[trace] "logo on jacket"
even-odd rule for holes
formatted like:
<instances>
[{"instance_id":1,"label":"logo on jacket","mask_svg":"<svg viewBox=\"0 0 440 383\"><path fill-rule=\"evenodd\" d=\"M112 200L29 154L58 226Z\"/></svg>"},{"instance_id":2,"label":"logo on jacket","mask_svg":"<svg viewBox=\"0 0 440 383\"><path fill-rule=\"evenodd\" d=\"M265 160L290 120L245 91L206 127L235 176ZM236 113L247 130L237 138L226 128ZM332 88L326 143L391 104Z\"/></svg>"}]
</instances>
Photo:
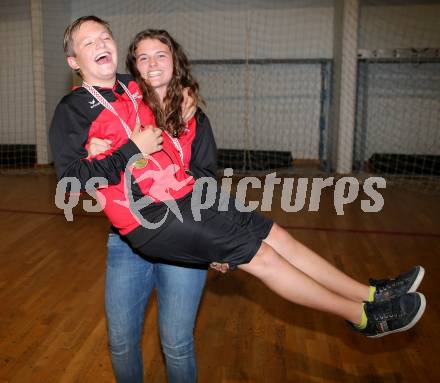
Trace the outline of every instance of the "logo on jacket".
<instances>
[{"instance_id":1,"label":"logo on jacket","mask_svg":"<svg viewBox=\"0 0 440 383\"><path fill-rule=\"evenodd\" d=\"M91 99L93 100L88 102L90 104L90 108L92 109L101 104L95 99Z\"/></svg>"}]
</instances>

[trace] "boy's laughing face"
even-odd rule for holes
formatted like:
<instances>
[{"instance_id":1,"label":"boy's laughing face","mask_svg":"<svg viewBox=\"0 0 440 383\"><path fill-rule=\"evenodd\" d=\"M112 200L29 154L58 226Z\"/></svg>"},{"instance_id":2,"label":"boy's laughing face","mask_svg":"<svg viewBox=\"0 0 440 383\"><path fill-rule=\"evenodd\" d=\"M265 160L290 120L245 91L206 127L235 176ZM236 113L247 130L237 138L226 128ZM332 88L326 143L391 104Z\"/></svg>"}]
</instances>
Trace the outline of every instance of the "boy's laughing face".
<instances>
[{"instance_id":1,"label":"boy's laughing face","mask_svg":"<svg viewBox=\"0 0 440 383\"><path fill-rule=\"evenodd\" d=\"M117 61L117 50L115 42L110 33L105 26L93 21L86 21L72 34L73 47L76 57L70 56L66 59L70 67L75 70L79 69L82 75L84 81L93 86L110 87L114 85L116 77Z\"/></svg>"}]
</instances>

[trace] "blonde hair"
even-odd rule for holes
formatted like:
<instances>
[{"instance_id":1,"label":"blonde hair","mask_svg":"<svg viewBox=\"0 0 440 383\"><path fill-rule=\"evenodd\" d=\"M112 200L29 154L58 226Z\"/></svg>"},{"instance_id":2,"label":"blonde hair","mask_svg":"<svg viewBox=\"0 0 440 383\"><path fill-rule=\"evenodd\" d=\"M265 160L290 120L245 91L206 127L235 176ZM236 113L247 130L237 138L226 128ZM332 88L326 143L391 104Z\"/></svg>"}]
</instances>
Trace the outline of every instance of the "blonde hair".
<instances>
[{"instance_id":1,"label":"blonde hair","mask_svg":"<svg viewBox=\"0 0 440 383\"><path fill-rule=\"evenodd\" d=\"M113 36L112 32L110 28L109 23L101 19L96 16L91 15L89 16L84 16L79 18L71 23L66 29L64 33L63 44L64 51L66 56L68 57L70 56L75 57L76 55L73 48L73 33L79 29L82 24L88 21L93 21L102 25L106 28L111 36Z\"/></svg>"}]
</instances>

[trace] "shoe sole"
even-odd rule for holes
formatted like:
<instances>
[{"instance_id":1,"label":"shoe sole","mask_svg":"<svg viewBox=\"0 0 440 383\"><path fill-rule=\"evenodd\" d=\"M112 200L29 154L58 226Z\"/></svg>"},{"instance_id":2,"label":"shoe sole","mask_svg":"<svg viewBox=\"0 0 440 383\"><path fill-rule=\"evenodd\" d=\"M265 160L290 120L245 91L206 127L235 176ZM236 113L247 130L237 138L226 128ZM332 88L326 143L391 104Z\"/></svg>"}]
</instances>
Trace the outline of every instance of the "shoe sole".
<instances>
[{"instance_id":1,"label":"shoe sole","mask_svg":"<svg viewBox=\"0 0 440 383\"><path fill-rule=\"evenodd\" d=\"M425 296L421 293L415 293L418 294L421 300L419 309L417 313L411 322L405 326L395 330L390 331L375 335L368 336L366 337L373 338L378 338L389 335L394 333L406 331L410 329L420 320L424 313L426 306L426 300Z\"/></svg>"},{"instance_id":2,"label":"shoe sole","mask_svg":"<svg viewBox=\"0 0 440 383\"><path fill-rule=\"evenodd\" d=\"M412 285L408 291L408 293L416 292L419 286L423 279L425 274L425 270L422 266L418 266L419 268L419 272L417 276Z\"/></svg>"}]
</instances>

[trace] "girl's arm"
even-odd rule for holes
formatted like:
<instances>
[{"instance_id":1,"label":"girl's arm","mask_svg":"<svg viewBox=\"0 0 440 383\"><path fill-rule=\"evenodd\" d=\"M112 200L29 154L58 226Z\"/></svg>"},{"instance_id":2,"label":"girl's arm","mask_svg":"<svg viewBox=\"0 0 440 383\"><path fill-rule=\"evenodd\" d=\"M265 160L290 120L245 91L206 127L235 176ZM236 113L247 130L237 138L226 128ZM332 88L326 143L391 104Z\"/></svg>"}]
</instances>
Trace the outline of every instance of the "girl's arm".
<instances>
[{"instance_id":1,"label":"girl's arm","mask_svg":"<svg viewBox=\"0 0 440 383\"><path fill-rule=\"evenodd\" d=\"M195 179L202 177L211 177L216 178L217 168L217 148L213 132L208 118L199 107L195 116L197 122L196 135L192 143L192 148L191 152L190 169Z\"/></svg>"}]
</instances>

